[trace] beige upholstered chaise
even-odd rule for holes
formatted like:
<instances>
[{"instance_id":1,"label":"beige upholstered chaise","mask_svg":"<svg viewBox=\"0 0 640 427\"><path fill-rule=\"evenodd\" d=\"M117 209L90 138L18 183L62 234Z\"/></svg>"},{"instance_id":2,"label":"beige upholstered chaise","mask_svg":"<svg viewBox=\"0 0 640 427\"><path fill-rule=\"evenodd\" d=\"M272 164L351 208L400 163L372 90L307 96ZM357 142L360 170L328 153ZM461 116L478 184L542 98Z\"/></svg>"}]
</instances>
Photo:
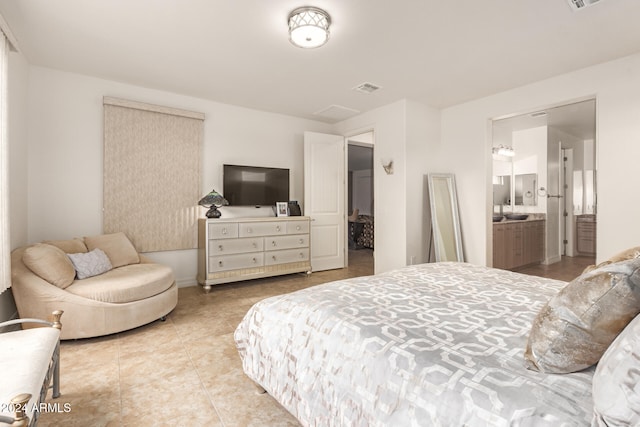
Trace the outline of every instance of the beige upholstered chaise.
<instances>
[{"instance_id":1,"label":"beige upholstered chaise","mask_svg":"<svg viewBox=\"0 0 640 427\"><path fill-rule=\"evenodd\" d=\"M174 309L177 303L177 288L171 268L153 262L138 253L123 233L117 233L78 239L44 242L12 251L12 290L20 317L45 318L54 310L63 310L65 314L65 326L61 333L61 339L85 338L106 335L134 328L164 317ZM83 257L101 252L108 271L86 278L78 279L80 272L67 254L79 254Z\"/></svg>"}]
</instances>

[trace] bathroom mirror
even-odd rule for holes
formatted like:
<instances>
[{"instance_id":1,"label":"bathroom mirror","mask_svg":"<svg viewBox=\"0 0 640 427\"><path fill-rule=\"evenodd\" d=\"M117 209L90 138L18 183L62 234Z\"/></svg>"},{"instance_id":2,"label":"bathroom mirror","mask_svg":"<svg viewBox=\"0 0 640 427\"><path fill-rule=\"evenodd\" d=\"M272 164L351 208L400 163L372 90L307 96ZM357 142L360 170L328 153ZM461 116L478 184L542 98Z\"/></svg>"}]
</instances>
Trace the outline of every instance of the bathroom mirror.
<instances>
[{"instance_id":1,"label":"bathroom mirror","mask_svg":"<svg viewBox=\"0 0 640 427\"><path fill-rule=\"evenodd\" d=\"M518 206L533 206L537 205L537 174L519 174L514 176L514 204Z\"/></svg>"},{"instance_id":2,"label":"bathroom mirror","mask_svg":"<svg viewBox=\"0 0 640 427\"><path fill-rule=\"evenodd\" d=\"M511 175L503 175L501 176L493 176L493 205L511 205Z\"/></svg>"},{"instance_id":3,"label":"bathroom mirror","mask_svg":"<svg viewBox=\"0 0 640 427\"><path fill-rule=\"evenodd\" d=\"M436 262L443 261L453 261L464 262L462 246L462 239L460 227L454 174L428 174L428 186L431 214L431 223L432 227L431 240L433 244ZM431 244L429 249L431 254Z\"/></svg>"}]
</instances>

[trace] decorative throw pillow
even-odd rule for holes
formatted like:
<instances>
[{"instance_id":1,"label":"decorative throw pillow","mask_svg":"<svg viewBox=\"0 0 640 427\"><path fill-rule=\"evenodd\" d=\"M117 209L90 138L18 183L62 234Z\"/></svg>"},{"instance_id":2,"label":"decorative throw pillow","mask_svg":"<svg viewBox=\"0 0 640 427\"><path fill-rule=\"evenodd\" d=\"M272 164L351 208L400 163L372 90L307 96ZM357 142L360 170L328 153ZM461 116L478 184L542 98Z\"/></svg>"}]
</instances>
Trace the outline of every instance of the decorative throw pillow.
<instances>
[{"instance_id":1,"label":"decorative throw pillow","mask_svg":"<svg viewBox=\"0 0 640 427\"><path fill-rule=\"evenodd\" d=\"M601 426L640 426L640 316L636 316L632 321L620 334L606 351L599 362L594 374L592 385L594 409L594 425Z\"/></svg>"},{"instance_id":2,"label":"decorative throw pillow","mask_svg":"<svg viewBox=\"0 0 640 427\"><path fill-rule=\"evenodd\" d=\"M566 373L579 371L597 363L604 352L619 333L640 311L640 257L607 265L582 275L571 282L556 295L543 307L534 320L525 352L525 361L528 369L549 373Z\"/></svg>"},{"instance_id":3,"label":"decorative throw pillow","mask_svg":"<svg viewBox=\"0 0 640 427\"><path fill-rule=\"evenodd\" d=\"M75 268L76 274L78 279L83 279L104 273L112 269L111 263L105 252L99 249L95 249L86 253L69 254L67 255Z\"/></svg>"},{"instance_id":4,"label":"decorative throw pillow","mask_svg":"<svg viewBox=\"0 0 640 427\"><path fill-rule=\"evenodd\" d=\"M65 254L76 253L85 253L88 251L86 246L82 239L74 238L75 239L63 240L46 240L42 242L56 247L62 250Z\"/></svg>"},{"instance_id":5,"label":"decorative throw pillow","mask_svg":"<svg viewBox=\"0 0 640 427\"><path fill-rule=\"evenodd\" d=\"M58 287L63 289L70 285L74 280L76 272L72 264L63 251L57 247L47 244L39 243L25 249L22 259L23 263L35 274L44 280Z\"/></svg>"},{"instance_id":6,"label":"decorative throw pillow","mask_svg":"<svg viewBox=\"0 0 640 427\"><path fill-rule=\"evenodd\" d=\"M111 265L115 268L126 265L139 263L140 259L138 253L131 242L123 232L108 234L83 238L88 249L91 250L98 248L105 252L111 262Z\"/></svg>"},{"instance_id":7,"label":"decorative throw pillow","mask_svg":"<svg viewBox=\"0 0 640 427\"><path fill-rule=\"evenodd\" d=\"M607 260L600 263L596 265L590 265L584 269L583 274L587 273L603 266L618 262L632 259L636 258L640 258L640 247L633 247L617 254Z\"/></svg>"}]
</instances>

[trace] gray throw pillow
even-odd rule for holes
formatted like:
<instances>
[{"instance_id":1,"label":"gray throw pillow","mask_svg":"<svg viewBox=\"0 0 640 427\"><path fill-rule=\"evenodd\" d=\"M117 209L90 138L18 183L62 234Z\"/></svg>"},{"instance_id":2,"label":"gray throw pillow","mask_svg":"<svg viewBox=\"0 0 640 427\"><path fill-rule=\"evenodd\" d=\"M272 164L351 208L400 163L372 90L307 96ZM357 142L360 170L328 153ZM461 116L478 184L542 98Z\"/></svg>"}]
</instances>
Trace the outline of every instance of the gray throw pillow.
<instances>
[{"instance_id":1,"label":"gray throw pillow","mask_svg":"<svg viewBox=\"0 0 640 427\"><path fill-rule=\"evenodd\" d=\"M105 252L97 248L89 252L85 253L67 254L73 265L76 271L77 279L83 279L101 274L112 269L111 263Z\"/></svg>"},{"instance_id":2,"label":"gray throw pillow","mask_svg":"<svg viewBox=\"0 0 640 427\"><path fill-rule=\"evenodd\" d=\"M594 419L593 426L640 426L640 317L636 316L632 322L624 329L603 355L594 373L592 385L593 389Z\"/></svg>"}]
</instances>

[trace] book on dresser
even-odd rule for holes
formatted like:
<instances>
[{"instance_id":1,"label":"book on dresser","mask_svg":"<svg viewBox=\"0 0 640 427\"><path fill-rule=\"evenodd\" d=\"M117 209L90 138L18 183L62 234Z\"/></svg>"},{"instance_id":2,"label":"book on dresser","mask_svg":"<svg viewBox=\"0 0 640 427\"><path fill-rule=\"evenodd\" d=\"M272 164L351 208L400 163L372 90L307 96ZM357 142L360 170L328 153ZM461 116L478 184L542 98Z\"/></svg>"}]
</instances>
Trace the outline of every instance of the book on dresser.
<instances>
[{"instance_id":1,"label":"book on dresser","mask_svg":"<svg viewBox=\"0 0 640 427\"><path fill-rule=\"evenodd\" d=\"M212 285L300 272L311 273L310 254L310 217L275 217L259 218L199 219L198 228L198 283L204 286L205 291L209 291Z\"/></svg>"}]
</instances>

